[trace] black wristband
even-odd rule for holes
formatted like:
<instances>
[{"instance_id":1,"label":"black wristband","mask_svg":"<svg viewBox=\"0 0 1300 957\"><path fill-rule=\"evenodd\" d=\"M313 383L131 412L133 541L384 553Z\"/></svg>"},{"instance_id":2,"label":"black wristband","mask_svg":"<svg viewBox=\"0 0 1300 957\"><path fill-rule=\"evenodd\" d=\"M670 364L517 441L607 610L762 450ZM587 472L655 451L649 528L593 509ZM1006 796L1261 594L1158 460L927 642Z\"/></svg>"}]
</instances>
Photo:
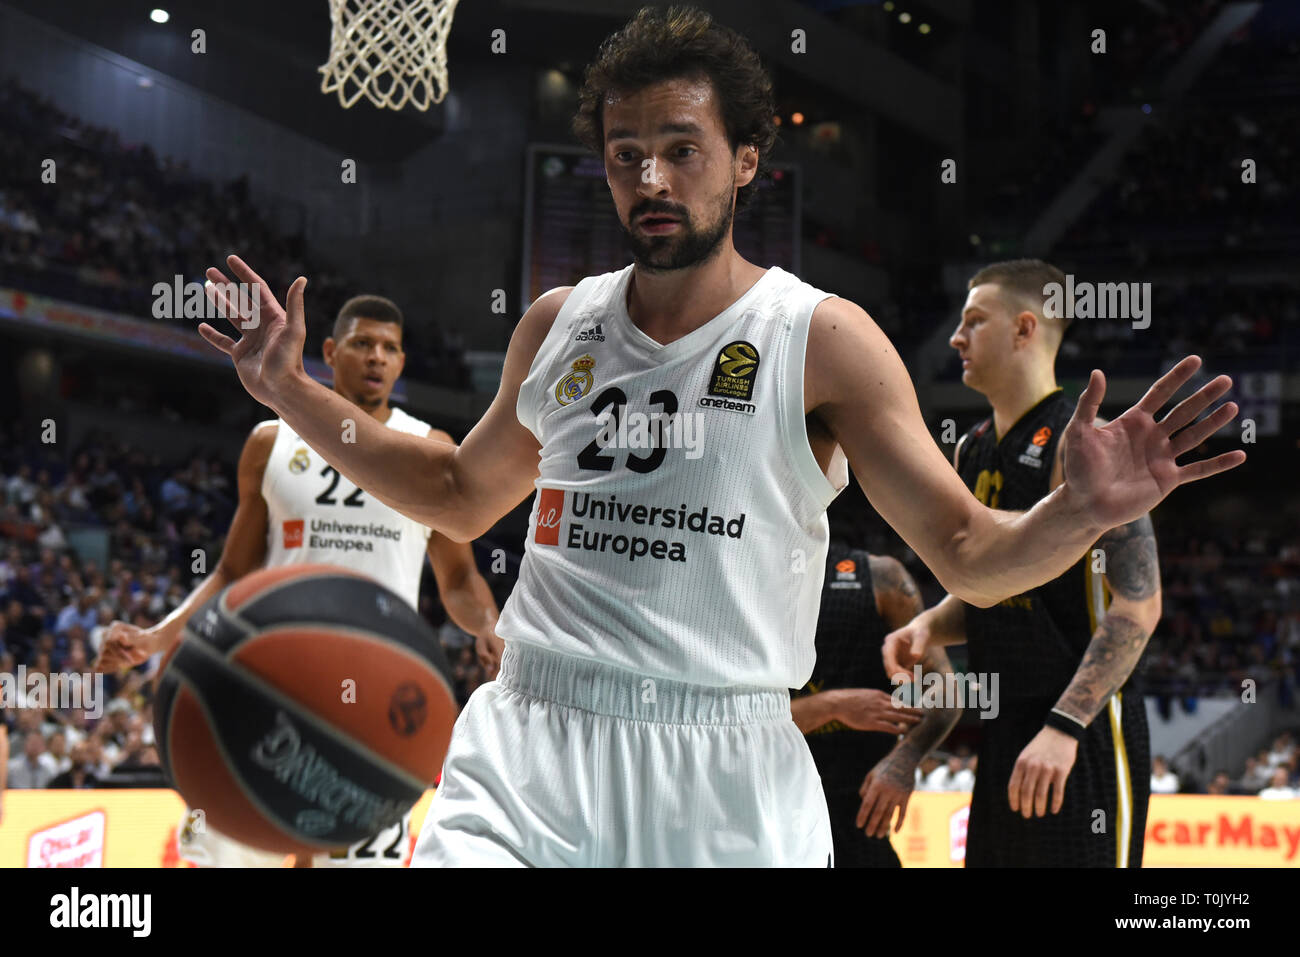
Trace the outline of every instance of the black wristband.
<instances>
[{"instance_id":1,"label":"black wristband","mask_svg":"<svg viewBox=\"0 0 1300 957\"><path fill-rule=\"evenodd\" d=\"M1044 721L1044 725L1059 731L1072 737L1078 741L1082 738L1087 728L1079 723L1074 719L1054 709L1049 712Z\"/></svg>"}]
</instances>

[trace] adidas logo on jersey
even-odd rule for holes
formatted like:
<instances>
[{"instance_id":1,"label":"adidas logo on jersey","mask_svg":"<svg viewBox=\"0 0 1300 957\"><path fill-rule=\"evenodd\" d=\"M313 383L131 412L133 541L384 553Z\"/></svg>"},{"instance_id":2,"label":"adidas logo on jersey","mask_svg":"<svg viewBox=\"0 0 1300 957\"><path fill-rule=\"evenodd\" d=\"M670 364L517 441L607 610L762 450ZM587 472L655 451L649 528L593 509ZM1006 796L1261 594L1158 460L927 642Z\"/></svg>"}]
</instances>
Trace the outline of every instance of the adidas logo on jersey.
<instances>
[{"instance_id":1,"label":"adidas logo on jersey","mask_svg":"<svg viewBox=\"0 0 1300 957\"><path fill-rule=\"evenodd\" d=\"M601 323L597 323L594 327L580 331L575 337L575 341L595 341L604 342L605 340Z\"/></svg>"}]
</instances>

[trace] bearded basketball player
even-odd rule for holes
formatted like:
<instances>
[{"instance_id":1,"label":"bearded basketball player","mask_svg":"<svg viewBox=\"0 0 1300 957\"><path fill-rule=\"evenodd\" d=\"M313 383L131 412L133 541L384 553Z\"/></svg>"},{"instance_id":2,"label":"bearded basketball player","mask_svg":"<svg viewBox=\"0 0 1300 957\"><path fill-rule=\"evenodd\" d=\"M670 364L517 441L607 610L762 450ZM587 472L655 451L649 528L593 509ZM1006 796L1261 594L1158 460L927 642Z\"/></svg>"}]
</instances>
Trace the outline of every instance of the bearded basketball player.
<instances>
[{"instance_id":1,"label":"bearded basketball player","mask_svg":"<svg viewBox=\"0 0 1300 957\"><path fill-rule=\"evenodd\" d=\"M968 644L972 671L1000 675L999 714L984 722L968 828L966 866L1140 867L1150 786L1149 739L1144 702L1131 678L1161 613L1160 577L1152 522L1145 514L1102 535L1091 549L1061 576L989 608L971 607L952 595L885 639L886 669L909 673L916 654L956 642ZM1063 271L1036 259L992 264L972 276L961 320L949 343L962 358L962 381L988 398L993 413L958 440L953 465L977 498L993 507L1029 508L1064 482L1072 403L1057 384L1053 365L1070 320L1048 309L1044 289L1067 284Z\"/></svg>"},{"instance_id":2,"label":"bearded basketball player","mask_svg":"<svg viewBox=\"0 0 1300 957\"><path fill-rule=\"evenodd\" d=\"M503 610L498 631L506 642L498 680L478 688L462 712L412 861L413 865L829 865L833 859L829 819L815 764L791 715L789 692L809 679L828 534L826 508L847 482L846 458L872 504L952 593L984 608L1063 573L1107 529L1137 519L1180 484L1213 475L1244 462L1241 450L1181 466L1175 460L1234 417L1231 403L1195 421L1232 383L1219 376L1158 422L1154 416L1201 364L1191 356L1154 384L1139 404L1102 428L1093 424L1106 384L1095 371L1067 429L1071 452L1062 485L1025 513L992 510L972 497L927 431L908 373L886 337L863 310L776 267L765 269L743 259L732 245L732 212L750 199L775 138L772 82L747 40L693 8L644 9L601 46L580 91L576 130L604 160L611 197L633 253L628 267L547 292L527 309L510 338L499 391L461 447L358 421L353 444L341 441L340 426L351 406L303 372L303 276L286 292L287 313L257 274L235 255L226 262L238 280L259 285L260 323L243 331L237 302L225 301L238 341L203 323L204 339L230 357L242 384L366 493L459 541L471 540L536 491L519 582ZM678 442L688 415L699 442ZM600 322L604 342L582 334Z\"/></svg>"},{"instance_id":3,"label":"bearded basketball player","mask_svg":"<svg viewBox=\"0 0 1300 957\"><path fill-rule=\"evenodd\" d=\"M188 619L222 589L257 569L318 562L353 569L380 580L418 609L420 581L427 553L445 610L458 627L475 636L478 654L490 678L495 673L502 646L494 632L498 610L489 588L475 566L470 547L428 529L356 487L285 422L271 419L256 426L245 444L238 466L239 501L217 568L169 616L149 630L115 621L106 636L96 668L107 672L138 664L178 642ZM394 303L380 296L360 296L345 302L323 347L324 361L333 369L333 393L359 418L392 432L451 443L450 436L388 403L404 364L402 313ZM177 839L181 856L201 866L280 866L286 857L242 845L202 825L188 810ZM354 846L299 862L300 866L402 867L407 857L410 813L398 824Z\"/></svg>"}]
</instances>

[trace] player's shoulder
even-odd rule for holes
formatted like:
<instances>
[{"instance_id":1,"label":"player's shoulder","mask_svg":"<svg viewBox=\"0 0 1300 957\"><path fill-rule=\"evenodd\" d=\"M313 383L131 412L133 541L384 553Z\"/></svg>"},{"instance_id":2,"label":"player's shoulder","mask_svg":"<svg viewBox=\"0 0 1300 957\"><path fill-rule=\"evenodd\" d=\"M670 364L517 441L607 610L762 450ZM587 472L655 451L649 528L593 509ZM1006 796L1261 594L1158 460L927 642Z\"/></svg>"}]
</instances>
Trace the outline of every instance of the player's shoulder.
<instances>
[{"instance_id":1,"label":"player's shoulder","mask_svg":"<svg viewBox=\"0 0 1300 957\"><path fill-rule=\"evenodd\" d=\"M279 419L269 419L257 423L250 432L245 444L245 452L250 453L261 453L268 456L279 434L281 423Z\"/></svg>"},{"instance_id":2,"label":"player's shoulder","mask_svg":"<svg viewBox=\"0 0 1300 957\"><path fill-rule=\"evenodd\" d=\"M516 329L516 335L521 330L533 333L540 333L540 338L544 339L564 305L577 287L573 285L552 288L537 298L525 312Z\"/></svg>"},{"instance_id":3,"label":"player's shoulder","mask_svg":"<svg viewBox=\"0 0 1300 957\"><path fill-rule=\"evenodd\" d=\"M238 463L239 479L243 483L253 480L260 482L270 459L278 437L281 423L278 419L261 421L252 428L246 440Z\"/></svg>"},{"instance_id":4,"label":"player's shoulder","mask_svg":"<svg viewBox=\"0 0 1300 957\"><path fill-rule=\"evenodd\" d=\"M850 300L834 295L826 295L813 309L810 320L810 346L813 335L822 337L845 330L848 332L879 331L879 328L865 309Z\"/></svg>"},{"instance_id":5,"label":"player's shoulder","mask_svg":"<svg viewBox=\"0 0 1300 957\"><path fill-rule=\"evenodd\" d=\"M849 300L831 294L815 305L810 317L805 356L806 376L813 389L814 396L832 387L833 383L847 384L861 380L865 366L870 366L876 358L894 350L887 337L865 309Z\"/></svg>"},{"instance_id":6,"label":"player's shoulder","mask_svg":"<svg viewBox=\"0 0 1300 957\"><path fill-rule=\"evenodd\" d=\"M901 582L907 580L910 576L902 562L892 556L875 554L869 554L868 559L868 566L872 574L873 581L878 590L896 586Z\"/></svg>"},{"instance_id":7,"label":"player's shoulder","mask_svg":"<svg viewBox=\"0 0 1300 957\"><path fill-rule=\"evenodd\" d=\"M517 324L512 334L507 354L507 371L516 366L516 374L521 379L551 332L562 308L577 286L560 286L549 290L537 298L528 308Z\"/></svg>"}]
</instances>

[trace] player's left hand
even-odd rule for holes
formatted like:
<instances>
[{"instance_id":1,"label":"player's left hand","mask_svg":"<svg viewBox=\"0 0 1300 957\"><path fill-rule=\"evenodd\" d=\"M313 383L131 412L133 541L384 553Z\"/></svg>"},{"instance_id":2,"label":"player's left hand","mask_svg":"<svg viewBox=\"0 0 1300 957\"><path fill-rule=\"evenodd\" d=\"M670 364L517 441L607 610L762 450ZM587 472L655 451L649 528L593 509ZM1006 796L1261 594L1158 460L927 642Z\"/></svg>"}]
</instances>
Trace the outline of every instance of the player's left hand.
<instances>
[{"instance_id":1,"label":"player's left hand","mask_svg":"<svg viewBox=\"0 0 1300 957\"><path fill-rule=\"evenodd\" d=\"M1046 816L1050 792L1051 814L1058 814L1063 805L1066 782L1077 756L1078 741L1070 736L1053 728L1044 727L1024 749L1018 757L1008 785L1008 794L1011 810L1026 818Z\"/></svg>"},{"instance_id":2,"label":"player's left hand","mask_svg":"<svg viewBox=\"0 0 1300 957\"><path fill-rule=\"evenodd\" d=\"M487 680L493 680L497 677L504 648L504 641L492 631L487 631L476 636L476 653L480 664L483 668Z\"/></svg>"},{"instance_id":3,"label":"player's left hand","mask_svg":"<svg viewBox=\"0 0 1300 957\"><path fill-rule=\"evenodd\" d=\"M1199 414L1232 387L1232 378L1222 374L1185 399L1159 421L1154 417L1201 366L1201 358L1189 355L1156 381L1137 404L1100 428L1094 424L1105 392L1105 375L1095 369L1064 432L1063 469L1067 491L1078 498L1086 513L1106 530L1141 518L1178 486L1233 468L1245 461L1246 452L1238 450L1179 466L1176 458L1192 450L1234 419L1239 408L1229 401L1198 422Z\"/></svg>"},{"instance_id":4,"label":"player's left hand","mask_svg":"<svg viewBox=\"0 0 1300 957\"><path fill-rule=\"evenodd\" d=\"M891 753L884 758L868 773L859 790L863 800L855 821L855 826L863 829L867 836L885 839L889 836L891 820L897 807L898 813L894 831L901 830L914 784L916 765Z\"/></svg>"}]
</instances>

